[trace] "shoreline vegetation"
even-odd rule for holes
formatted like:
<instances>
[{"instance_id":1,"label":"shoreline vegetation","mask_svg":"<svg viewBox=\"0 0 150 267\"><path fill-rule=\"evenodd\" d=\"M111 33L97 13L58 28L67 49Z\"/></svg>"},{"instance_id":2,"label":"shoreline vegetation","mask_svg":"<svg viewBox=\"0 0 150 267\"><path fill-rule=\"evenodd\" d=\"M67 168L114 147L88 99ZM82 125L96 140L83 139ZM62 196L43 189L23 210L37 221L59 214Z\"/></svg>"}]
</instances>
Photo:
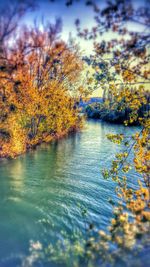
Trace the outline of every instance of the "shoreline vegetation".
<instances>
[{"instance_id":1,"label":"shoreline vegetation","mask_svg":"<svg viewBox=\"0 0 150 267\"><path fill-rule=\"evenodd\" d=\"M70 43L66 43L60 39L59 35L62 29L62 20L57 18L54 24L48 22L42 25L42 30L35 25L33 27L27 26L20 29L16 38L14 38L13 49L7 45L9 40L14 37L15 31L7 32L8 24L10 28L14 24L16 29L18 25L17 21L22 15L22 9L26 11L27 6L22 3L20 12L20 5L17 10L10 6L8 13L3 15L2 29L0 48L0 78L1 82L0 95L0 158L6 157L13 158L21 154L43 142L49 142L53 139L60 138L70 132L80 127L81 121L78 109L78 102L82 93L83 97L88 90L84 81L84 89L83 87L84 65L80 55L80 50L74 42ZM11 18L9 21L9 13Z\"/></svg>"},{"instance_id":2,"label":"shoreline vegetation","mask_svg":"<svg viewBox=\"0 0 150 267\"><path fill-rule=\"evenodd\" d=\"M0 152L0 160L5 159L14 159L28 152L29 151L34 150L39 146L44 143L50 144L49 143L53 142L51 141L56 141L68 136L70 134L72 134L81 130L81 120L79 124L80 125L73 126L69 129L60 133L50 134L44 134L46 135L38 139L31 143L26 143L26 148L19 153L13 152L13 154L9 153L6 152L2 154L1 150Z\"/></svg>"},{"instance_id":3,"label":"shoreline vegetation","mask_svg":"<svg viewBox=\"0 0 150 267\"><path fill-rule=\"evenodd\" d=\"M99 103L100 102L97 102L89 104L83 108L83 112L86 114L87 118L92 119L98 119L111 123L118 124L122 124L130 126L139 126L140 124L140 120L144 118L145 114L149 111L149 104L144 104L137 110L135 115L136 117L133 121L132 119L133 111L132 109L127 107L123 107L123 105L113 106L113 105L110 107L107 106L107 103L103 102ZM147 103L150 103L149 98L149 96L147 96ZM120 106L121 108L121 109L119 108Z\"/></svg>"},{"instance_id":4,"label":"shoreline vegetation","mask_svg":"<svg viewBox=\"0 0 150 267\"><path fill-rule=\"evenodd\" d=\"M62 120L62 125L61 130L57 129L48 131L40 131L40 121L36 129L34 129L35 133L28 132L26 139L26 142L22 140L19 146L17 145L18 150L15 149L15 145L11 148L10 138L13 138L5 128L0 130L0 137L1 141L0 152L0 159L5 158L15 158L20 155L25 153L28 151L36 149L37 146L43 143L49 143L55 140L58 140L72 133L79 131L83 126L83 120L80 115L80 111L86 119L92 119L97 120L97 119L102 121L107 122L114 124L121 124L131 126L140 126L140 122L141 118L144 118L144 114L149 110L149 104L145 104L141 105L141 106L137 112L137 116L135 120L130 120L130 115L132 118L132 109L128 108L122 108L122 110L119 110L119 106L123 107L122 103L115 106L112 104L108 108L108 102L110 104L111 102L104 101L104 99L100 98L92 98L89 100L81 103L77 101L70 98L70 101L72 101L73 105L69 111L70 114L72 114L72 118L74 118L69 127L63 130L63 117ZM149 94L147 94L147 103L149 103ZM20 129L22 136L24 128ZM20 141L16 139L16 143ZM57 118L56 123L57 125Z\"/></svg>"}]
</instances>

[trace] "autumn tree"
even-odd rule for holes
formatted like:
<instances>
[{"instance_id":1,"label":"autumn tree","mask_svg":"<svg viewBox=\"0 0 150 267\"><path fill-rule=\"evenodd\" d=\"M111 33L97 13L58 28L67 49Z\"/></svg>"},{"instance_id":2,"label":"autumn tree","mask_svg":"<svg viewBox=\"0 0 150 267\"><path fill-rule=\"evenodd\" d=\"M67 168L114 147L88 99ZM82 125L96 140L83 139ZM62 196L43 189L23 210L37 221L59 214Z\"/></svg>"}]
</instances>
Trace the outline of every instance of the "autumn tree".
<instances>
[{"instance_id":1,"label":"autumn tree","mask_svg":"<svg viewBox=\"0 0 150 267\"><path fill-rule=\"evenodd\" d=\"M6 34L7 39L3 38L3 49L2 53L0 78L1 84L1 124L1 139L2 143L1 150L1 156L13 156L26 151L26 149L43 141L50 141L53 136L60 136L78 127L80 120L78 116L78 109L76 103L79 97L79 93L82 85L82 74L83 66L78 48L74 45L70 46L58 39L61 31L61 20L57 19L55 24L48 23L42 26L41 31L36 24L31 29L25 26L21 28L18 35L15 39L15 42L8 47L8 43L11 42L11 33L17 28L16 18L18 18L20 10L16 9L14 20L10 21L10 34ZM7 14L3 24L7 24Z\"/></svg>"}]
</instances>

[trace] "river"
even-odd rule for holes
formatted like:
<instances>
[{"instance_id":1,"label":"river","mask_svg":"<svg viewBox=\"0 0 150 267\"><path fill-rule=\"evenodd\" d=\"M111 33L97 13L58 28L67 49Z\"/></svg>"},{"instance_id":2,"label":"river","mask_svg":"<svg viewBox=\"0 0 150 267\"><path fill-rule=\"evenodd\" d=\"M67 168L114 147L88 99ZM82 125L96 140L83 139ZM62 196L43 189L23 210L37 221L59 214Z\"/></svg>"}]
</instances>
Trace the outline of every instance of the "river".
<instances>
[{"instance_id":1,"label":"river","mask_svg":"<svg viewBox=\"0 0 150 267\"><path fill-rule=\"evenodd\" d=\"M88 209L88 220L94 224L96 228L106 229L112 215L112 210L108 200L110 198L115 201L116 197L114 193L115 184L111 180L105 181L101 174L101 170L110 166L115 153L120 149L117 145L111 143L106 137L106 133L132 133L138 129L135 127L125 127L121 125L113 125L96 121L88 121L82 131L71 135L58 141L53 142L50 144L43 144L33 151L31 151L13 160L1 160L0 165L0 267L13 267L20 266L19 263L23 257L27 256L29 252L29 244L30 240L39 241L45 244L49 242L55 243L57 239L61 238L62 231L66 231L70 236L75 229L79 229L84 233L86 229L79 205ZM132 170L130 177L131 184L134 183L135 174Z\"/></svg>"}]
</instances>

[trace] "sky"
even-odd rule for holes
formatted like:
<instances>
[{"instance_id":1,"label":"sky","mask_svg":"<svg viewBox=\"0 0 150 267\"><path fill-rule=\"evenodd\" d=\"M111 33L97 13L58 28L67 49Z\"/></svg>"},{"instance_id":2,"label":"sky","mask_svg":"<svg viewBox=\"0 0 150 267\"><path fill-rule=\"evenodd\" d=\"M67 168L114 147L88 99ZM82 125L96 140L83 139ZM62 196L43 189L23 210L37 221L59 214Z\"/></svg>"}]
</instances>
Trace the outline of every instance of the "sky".
<instances>
[{"instance_id":1,"label":"sky","mask_svg":"<svg viewBox=\"0 0 150 267\"><path fill-rule=\"evenodd\" d=\"M68 7L65 4L66 0L33 0L33 2L37 4L37 7L34 12L31 12L26 15L23 20L22 23L29 25L33 24L35 20L40 24L43 19L44 19L45 23L47 20L53 23L54 23L56 18L61 18L63 23L62 33L61 34L61 38L67 42L70 34L71 32L71 36L76 39L80 46L83 54L88 55L92 54L93 48L93 41L85 41L84 39L80 38L77 37L77 32L75 26L75 20L80 17L81 24L81 28L86 28L90 29L95 25L94 18L94 14L91 7L85 5L85 0L74 0L72 5ZM109 34L105 34L101 39L109 40L111 37L116 38L118 34L114 33L113 32L113 36L109 31ZM106 0L96 0L99 5L101 9L106 5ZM135 4L139 5L141 3L139 2L143 2L146 0L132 0ZM3 2L5 6L6 4L9 0L0 0L0 2ZM17 0L11 0L11 2ZM17 1L22 1L23 0L19 0ZM134 27L134 25L131 26Z\"/></svg>"},{"instance_id":2,"label":"sky","mask_svg":"<svg viewBox=\"0 0 150 267\"><path fill-rule=\"evenodd\" d=\"M85 5L85 0L74 0L72 5L68 7L65 4L66 0L32 0L37 6L36 10L26 14L22 21L22 24L33 25L35 20L38 22L39 26L43 18L46 23L47 20L54 23L56 18L62 18L63 26L61 36L63 40L67 41L71 32L71 37L75 37L79 43L83 54L88 55L92 53L93 47L93 41L86 41L82 39L77 37L77 32L75 26L75 20L80 17L81 24L81 28L86 28L90 29L95 25L94 20L94 14L91 7ZM2 5L6 7L11 3L11 4L17 0L0 0L0 9ZM116 33L110 34L104 34L106 35L100 38L108 40L111 38L116 38ZM106 5L106 0L95 0L99 5L101 9ZM132 0L136 6L140 4L145 2L149 0ZM19 0L17 1L23 1ZM134 27L134 25L131 26Z\"/></svg>"},{"instance_id":3,"label":"sky","mask_svg":"<svg viewBox=\"0 0 150 267\"><path fill-rule=\"evenodd\" d=\"M88 26L89 28L93 26L94 26L93 12L91 8L85 5L83 0L77 1L72 5L73 6L67 7L65 4L65 0L54 0L56 1L52 2L49 0L37 0L38 7L34 12L27 14L24 20L25 23L32 24L35 19L40 23L40 22L43 18L45 22L48 20L53 23L54 23L56 18L61 18L62 20L63 26L61 36L61 38L67 42L70 34L70 32L72 37L77 37L77 32L75 26L75 21L77 18L81 18L82 27L84 28ZM82 51L86 54L90 54L93 47L92 45L92 41L90 42L85 41L78 38L77 39L80 44Z\"/></svg>"},{"instance_id":4,"label":"sky","mask_svg":"<svg viewBox=\"0 0 150 267\"><path fill-rule=\"evenodd\" d=\"M56 18L61 18L62 20L63 26L61 34L61 38L66 41L68 41L69 35L71 32L71 36L74 37L79 44L83 55L90 55L93 50L93 41L87 41L77 37L77 32L75 26L75 19L80 18L82 28L86 28L91 29L94 25L94 14L91 7L85 5L85 0L74 0L72 5L68 7L65 4L66 0L33 0L33 2L37 4L37 8L33 11L26 14L22 20L21 24L33 25L35 20L40 25L42 20L47 21L54 23ZM109 40L117 37L117 33L111 33L109 32L102 36L101 39ZM9 4L17 0L0 0L0 9L3 5L6 9ZM98 3L101 10L106 4L106 0L96 0ZM145 3L143 2L149 0L132 0L136 6ZM133 30L135 29L135 25L132 25ZM95 97L97 94L95 91ZM17 1L23 1L19 0Z\"/></svg>"}]
</instances>

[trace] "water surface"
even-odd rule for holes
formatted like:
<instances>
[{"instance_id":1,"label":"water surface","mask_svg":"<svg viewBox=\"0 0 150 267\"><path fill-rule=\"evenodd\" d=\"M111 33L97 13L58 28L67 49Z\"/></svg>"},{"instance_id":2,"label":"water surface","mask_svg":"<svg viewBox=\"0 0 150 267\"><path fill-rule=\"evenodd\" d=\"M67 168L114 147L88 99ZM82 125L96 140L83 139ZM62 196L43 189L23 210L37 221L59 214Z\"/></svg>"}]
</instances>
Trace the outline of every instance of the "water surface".
<instances>
[{"instance_id":1,"label":"water surface","mask_svg":"<svg viewBox=\"0 0 150 267\"><path fill-rule=\"evenodd\" d=\"M109 197L115 200L114 190L115 186L113 182L104 180L101 174L101 170L110 166L111 161L114 157L115 152L119 149L116 145L107 140L106 135L111 132L116 133L125 133L129 134L137 130L136 126L131 128L104 123L97 121L88 121L85 126L82 132L74 134L56 142L41 145L34 151L29 152L13 160L2 160L0 163L0 267L14 267L18 266L19 259L29 254L29 244L30 240L39 241L46 245L49 242L55 243L57 239L61 238L61 230L65 231L70 235L74 229L80 229L83 233L86 231L79 205L88 208L88 219L98 227L105 229L111 219L112 213L111 207L108 202ZM132 171L130 182L134 183L135 174Z\"/></svg>"}]
</instances>

